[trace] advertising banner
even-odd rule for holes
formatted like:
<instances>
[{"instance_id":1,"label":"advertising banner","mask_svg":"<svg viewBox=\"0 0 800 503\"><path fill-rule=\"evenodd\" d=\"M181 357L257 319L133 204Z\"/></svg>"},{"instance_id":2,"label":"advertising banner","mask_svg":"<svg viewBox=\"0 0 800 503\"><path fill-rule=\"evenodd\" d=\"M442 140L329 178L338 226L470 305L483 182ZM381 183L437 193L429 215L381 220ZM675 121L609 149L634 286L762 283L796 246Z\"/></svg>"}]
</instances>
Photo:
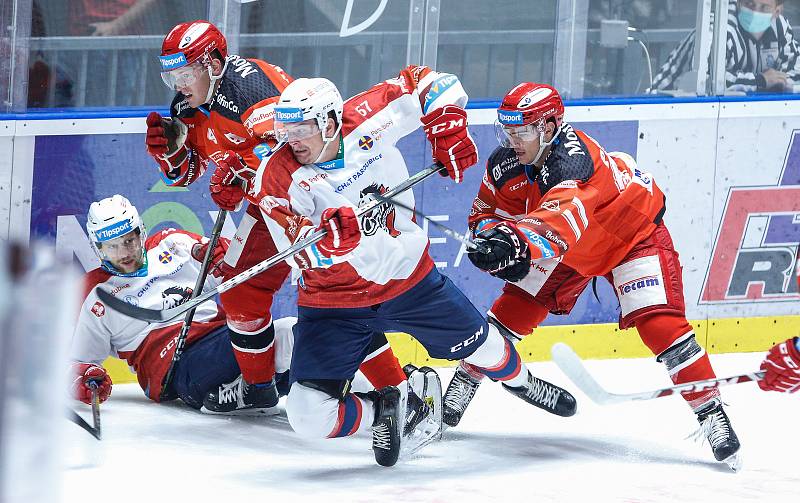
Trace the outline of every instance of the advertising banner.
<instances>
[{"instance_id":1,"label":"advertising banner","mask_svg":"<svg viewBox=\"0 0 800 503\"><path fill-rule=\"evenodd\" d=\"M651 172L668 197L665 219L683 263L688 318L696 319L797 313L800 300L793 277L800 226L800 118L784 110L743 110L741 104L709 103L662 106L567 107L567 118L575 128L586 131L609 151L624 151L636 157L641 170ZM71 254L86 271L97 266L97 260L88 243L84 226L89 203L120 192L137 206L150 233L166 227L177 227L204 234L209 233L217 211L208 193L208 174L188 188L168 188L161 181L157 167L144 149L144 134L76 134L72 132L36 136L33 157L33 188L30 201L30 237L51 242L63 253ZM457 185L448 178L433 178L415 189L417 208L434 220L464 233L468 213L485 169L485 161L496 146L493 110L472 110L470 130L479 147L480 165L467 171L464 182ZM489 309L503 283L475 269L466 257L466 248L425 221L419 221L431 238L431 253L439 268L454 281L481 310ZM602 278L584 292L570 316L550 316L544 324L583 324L616 322L620 307L609 284ZM411 174L431 163L430 149L421 130L401 140L399 145ZM295 313L295 286L286 284L277 297L273 314L278 317ZM230 215L223 234L231 236L242 214Z\"/></svg>"}]
</instances>

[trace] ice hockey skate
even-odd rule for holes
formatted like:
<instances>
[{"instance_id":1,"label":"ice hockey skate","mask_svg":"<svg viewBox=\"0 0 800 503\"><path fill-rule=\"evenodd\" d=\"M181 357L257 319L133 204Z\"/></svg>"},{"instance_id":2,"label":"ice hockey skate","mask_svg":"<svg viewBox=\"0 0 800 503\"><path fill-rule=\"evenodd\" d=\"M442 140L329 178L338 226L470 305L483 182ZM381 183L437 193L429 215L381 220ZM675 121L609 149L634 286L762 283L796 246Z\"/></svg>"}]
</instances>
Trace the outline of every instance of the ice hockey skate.
<instances>
[{"instance_id":1,"label":"ice hockey skate","mask_svg":"<svg viewBox=\"0 0 800 503\"><path fill-rule=\"evenodd\" d=\"M559 416L566 417L572 416L576 413L577 407L576 399L567 391L560 387L538 378L529 373L527 383L519 387L512 387L503 383L503 388L527 402L546 411Z\"/></svg>"},{"instance_id":2,"label":"ice hockey skate","mask_svg":"<svg viewBox=\"0 0 800 503\"><path fill-rule=\"evenodd\" d=\"M473 398L482 381L470 375L461 363L457 368L450 382L443 399L443 422L450 427L456 426L460 421L467 407Z\"/></svg>"},{"instance_id":3,"label":"ice hockey skate","mask_svg":"<svg viewBox=\"0 0 800 503\"><path fill-rule=\"evenodd\" d=\"M417 368L412 365L407 365L403 368L408 377L409 392L407 402L406 422L403 434L403 443L402 456L409 456L428 444L441 438L442 430L442 387L438 374L432 369L428 367Z\"/></svg>"},{"instance_id":4,"label":"ice hockey skate","mask_svg":"<svg viewBox=\"0 0 800 503\"><path fill-rule=\"evenodd\" d=\"M375 417L372 427L373 441L372 446L376 462L382 466L392 466L396 464L400 454L402 438L401 432L403 431L405 419L406 402L404 394L399 391L397 387L389 386L377 391L373 391L368 394L374 401L375 407Z\"/></svg>"},{"instance_id":5,"label":"ice hockey skate","mask_svg":"<svg viewBox=\"0 0 800 503\"><path fill-rule=\"evenodd\" d=\"M726 463L733 471L739 471L743 462L739 455L740 443L720 400L716 398L696 413L700 427L693 436L696 440L703 441L707 440L711 447L716 460Z\"/></svg>"},{"instance_id":6,"label":"ice hockey skate","mask_svg":"<svg viewBox=\"0 0 800 503\"><path fill-rule=\"evenodd\" d=\"M248 384L240 374L234 381L220 385L216 391L209 392L204 399L201 412L209 414L234 415L274 415L279 412L277 405L279 396L274 382L262 385Z\"/></svg>"}]
</instances>

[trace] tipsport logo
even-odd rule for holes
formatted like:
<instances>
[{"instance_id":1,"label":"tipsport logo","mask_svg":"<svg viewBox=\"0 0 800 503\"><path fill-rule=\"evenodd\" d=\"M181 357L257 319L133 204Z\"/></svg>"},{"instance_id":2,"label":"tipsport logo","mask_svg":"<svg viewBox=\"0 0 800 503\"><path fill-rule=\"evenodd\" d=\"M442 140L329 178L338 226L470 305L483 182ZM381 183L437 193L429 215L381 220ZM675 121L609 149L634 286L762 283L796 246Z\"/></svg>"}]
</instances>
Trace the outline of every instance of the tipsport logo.
<instances>
[{"instance_id":1,"label":"tipsport logo","mask_svg":"<svg viewBox=\"0 0 800 503\"><path fill-rule=\"evenodd\" d=\"M523 113L518 111L506 111L498 109L497 113L498 115L498 120L501 124L508 125L519 125L523 124Z\"/></svg>"},{"instance_id":2,"label":"tipsport logo","mask_svg":"<svg viewBox=\"0 0 800 503\"><path fill-rule=\"evenodd\" d=\"M181 52L173 55L159 56L161 66L163 71L169 71L186 65L187 61L184 53Z\"/></svg>"},{"instance_id":3,"label":"tipsport logo","mask_svg":"<svg viewBox=\"0 0 800 503\"><path fill-rule=\"evenodd\" d=\"M754 302L798 301L797 281L795 276L797 247L800 236L800 130L795 130L792 134L778 186L744 187L732 187L728 194L708 270L705 277L699 304Z\"/></svg>"},{"instance_id":4,"label":"tipsport logo","mask_svg":"<svg viewBox=\"0 0 800 503\"><path fill-rule=\"evenodd\" d=\"M132 231L133 228L129 219L99 230L95 232L96 241L101 242L116 238Z\"/></svg>"},{"instance_id":5,"label":"tipsport logo","mask_svg":"<svg viewBox=\"0 0 800 503\"><path fill-rule=\"evenodd\" d=\"M431 104L444 94L444 92L458 82L458 78L454 75L450 74L445 74L434 81L426 95L423 109L427 113Z\"/></svg>"},{"instance_id":6,"label":"tipsport logo","mask_svg":"<svg viewBox=\"0 0 800 503\"><path fill-rule=\"evenodd\" d=\"M275 108L275 120L281 122L301 122L303 119L303 111L298 108Z\"/></svg>"}]
</instances>

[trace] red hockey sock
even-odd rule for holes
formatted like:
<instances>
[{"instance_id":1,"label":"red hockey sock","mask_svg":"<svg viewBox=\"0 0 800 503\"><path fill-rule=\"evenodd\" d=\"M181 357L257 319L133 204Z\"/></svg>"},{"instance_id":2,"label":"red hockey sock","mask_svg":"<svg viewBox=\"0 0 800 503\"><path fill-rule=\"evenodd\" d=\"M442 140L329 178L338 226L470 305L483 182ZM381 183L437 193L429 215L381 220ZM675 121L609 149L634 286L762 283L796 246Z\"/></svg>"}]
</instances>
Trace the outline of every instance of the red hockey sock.
<instances>
[{"instance_id":1,"label":"red hockey sock","mask_svg":"<svg viewBox=\"0 0 800 503\"><path fill-rule=\"evenodd\" d=\"M403 382L406 378L404 373L385 336L381 335L385 343L371 351L359 367L361 371L373 386L376 390L388 386L396 386ZM380 342L378 336L375 337L379 341L374 340L372 346L376 346Z\"/></svg>"},{"instance_id":2,"label":"red hockey sock","mask_svg":"<svg viewBox=\"0 0 800 503\"><path fill-rule=\"evenodd\" d=\"M701 380L711 379L716 377L715 373L712 367L707 353L704 351L693 359L686 361L683 367L682 365L670 370L670 377L675 384L679 384ZM696 410L711 400L720 396L719 390L716 388L699 392L682 393L683 398L685 399L693 410Z\"/></svg>"},{"instance_id":3,"label":"red hockey sock","mask_svg":"<svg viewBox=\"0 0 800 503\"><path fill-rule=\"evenodd\" d=\"M274 378L275 372L274 337L274 328L271 322L267 327L258 332L251 334L242 334L229 328L229 333L234 354L245 381L252 384L257 384L269 382Z\"/></svg>"}]
</instances>

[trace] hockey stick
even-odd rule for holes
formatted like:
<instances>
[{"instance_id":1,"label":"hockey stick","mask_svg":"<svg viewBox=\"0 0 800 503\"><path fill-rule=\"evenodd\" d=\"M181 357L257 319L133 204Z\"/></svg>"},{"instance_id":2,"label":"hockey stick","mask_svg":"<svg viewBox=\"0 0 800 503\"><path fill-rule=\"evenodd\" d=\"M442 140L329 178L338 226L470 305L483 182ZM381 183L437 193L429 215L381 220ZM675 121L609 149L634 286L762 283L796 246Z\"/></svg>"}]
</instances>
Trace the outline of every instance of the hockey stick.
<instances>
[{"instance_id":1,"label":"hockey stick","mask_svg":"<svg viewBox=\"0 0 800 503\"><path fill-rule=\"evenodd\" d=\"M206 280L210 264L222 230L227 214L227 210L220 210L215 221L207 248L204 256L199 275L194 286L190 299L196 298L202 290ZM165 400L167 389L171 383L176 366L182 355L196 309L196 307L191 307L186 314L178 336L173 355L167 372L162 382L159 398L161 400Z\"/></svg>"},{"instance_id":2,"label":"hockey stick","mask_svg":"<svg viewBox=\"0 0 800 503\"><path fill-rule=\"evenodd\" d=\"M98 440L101 440L101 432L97 430L90 425L79 415L75 411L68 407L66 407L65 412L65 417L71 422L79 426L83 429L89 433Z\"/></svg>"},{"instance_id":3,"label":"hockey stick","mask_svg":"<svg viewBox=\"0 0 800 503\"><path fill-rule=\"evenodd\" d=\"M698 392L723 386L759 380L764 377L764 372L755 372L722 378L718 378L696 381L650 391L625 394L617 394L606 391L592 376L587 370L578 356L566 343L555 343L551 349L552 359L557 365L576 385L583 392L598 405L605 405L640 400L647 400L687 392Z\"/></svg>"},{"instance_id":4,"label":"hockey stick","mask_svg":"<svg viewBox=\"0 0 800 503\"><path fill-rule=\"evenodd\" d=\"M91 402L93 422L93 433L98 440L102 440L102 433L100 417L100 407L98 385L96 382L90 382L91 393Z\"/></svg>"},{"instance_id":5,"label":"hockey stick","mask_svg":"<svg viewBox=\"0 0 800 503\"><path fill-rule=\"evenodd\" d=\"M283 261L287 257L291 256L321 240L326 234L325 230L320 229L312 233L304 239L222 283L215 288L208 291L187 302L175 307L163 310L149 309L135 306L115 297L101 288L96 289L99 299L109 307L130 317L151 322L165 322L173 319L220 293L224 292L244 282ZM384 199L390 199L405 191L443 169L442 165L432 164L383 194ZM384 204L381 200L376 199L356 211L357 216L363 215Z\"/></svg>"},{"instance_id":6,"label":"hockey stick","mask_svg":"<svg viewBox=\"0 0 800 503\"><path fill-rule=\"evenodd\" d=\"M420 211L396 200L389 201L382 195L377 195L377 198L387 204L391 204L398 207L414 213L432 224L439 229L445 234L450 237L465 244L468 248L476 250L481 253L488 254L489 250L484 246L475 242L468 237L432 219Z\"/></svg>"},{"instance_id":7,"label":"hockey stick","mask_svg":"<svg viewBox=\"0 0 800 503\"><path fill-rule=\"evenodd\" d=\"M65 417L70 421L77 425L92 435L98 440L102 440L102 435L100 419L99 400L97 384L94 382L88 382L92 392L91 400L92 414L94 426L89 425L79 414L72 409L68 407L65 408Z\"/></svg>"}]
</instances>

